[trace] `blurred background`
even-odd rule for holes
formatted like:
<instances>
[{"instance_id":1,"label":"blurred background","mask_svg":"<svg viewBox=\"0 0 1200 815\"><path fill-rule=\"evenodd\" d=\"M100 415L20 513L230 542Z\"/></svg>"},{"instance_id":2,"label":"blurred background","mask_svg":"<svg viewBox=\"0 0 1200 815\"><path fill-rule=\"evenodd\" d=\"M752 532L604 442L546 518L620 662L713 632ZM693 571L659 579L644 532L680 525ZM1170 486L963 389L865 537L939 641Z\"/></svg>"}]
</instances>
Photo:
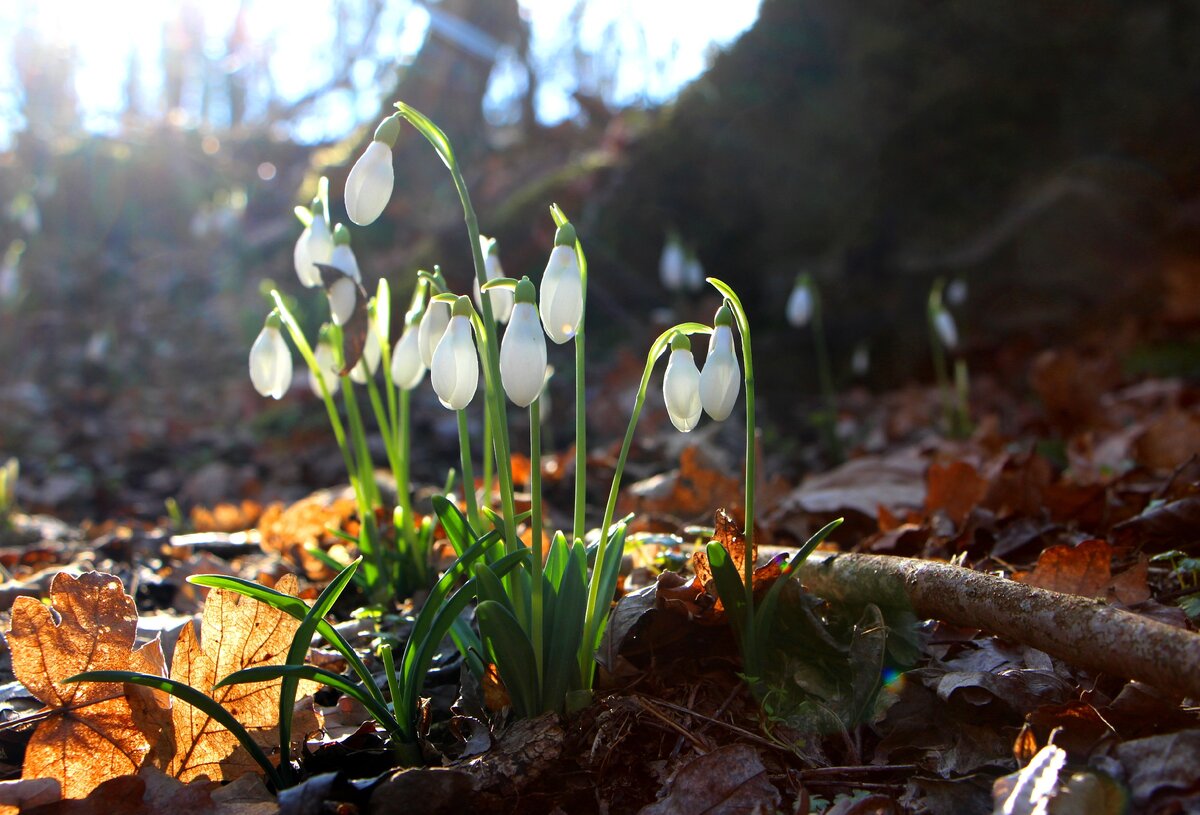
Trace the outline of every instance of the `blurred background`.
<instances>
[{"instance_id":1,"label":"blurred background","mask_svg":"<svg viewBox=\"0 0 1200 815\"><path fill-rule=\"evenodd\" d=\"M783 307L797 274L810 272L821 289L837 387L864 395L931 378L924 300L935 279L962 280L967 294L954 306L964 349L980 376L1020 387L1033 352L1069 338L1122 348L1145 365L1196 376L1200 280L1200 2L1183 0L1053 2L757 0L713 2L606 0L111 0L9 0L0 9L0 453L21 458L21 502L73 516L158 515L168 495L188 505L335 483L339 464L320 409L300 375L289 397L278 403L257 397L246 376L246 355L269 307L261 292L277 285L293 297L314 331L326 304L299 286L291 251L301 228L291 209L310 200L322 175L330 177L335 220L346 221L340 194L350 167L398 98L438 121L457 147L484 233L498 237L506 272L538 279L554 234L547 206L558 201L578 227L591 263L589 395L612 399L614 419L597 418L597 446L621 433L644 352L660 321L710 318L719 301L707 293L668 291L658 277L659 259L669 232L743 296L753 323L768 441L797 458L819 404L811 332L788 326ZM453 287L466 291L472 270L460 208L444 168L416 133L404 131L395 151L396 193L380 221L352 233L368 290L383 274L405 298L417 269L440 263ZM425 437L454 449L454 421L423 387ZM570 358L564 353L552 395L563 427L570 423Z\"/></svg>"}]
</instances>

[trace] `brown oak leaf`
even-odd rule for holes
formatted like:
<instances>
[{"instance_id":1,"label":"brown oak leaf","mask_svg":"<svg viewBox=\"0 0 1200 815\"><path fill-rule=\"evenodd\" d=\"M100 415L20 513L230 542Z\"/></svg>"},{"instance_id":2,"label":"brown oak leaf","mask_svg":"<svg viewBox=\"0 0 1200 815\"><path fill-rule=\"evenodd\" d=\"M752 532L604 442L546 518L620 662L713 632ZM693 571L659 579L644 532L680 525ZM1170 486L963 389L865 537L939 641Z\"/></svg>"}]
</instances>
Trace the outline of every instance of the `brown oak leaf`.
<instances>
[{"instance_id":1,"label":"brown oak leaf","mask_svg":"<svg viewBox=\"0 0 1200 815\"><path fill-rule=\"evenodd\" d=\"M715 515L714 535L713 540L719 542L729 555L731 562L739 575L743 575L747 556L744 533L737 523L724 509L718 509ZM710 605L704 604L705 610L700 616L700 622L722 622L724 609L715 588L712 570L706 551L701 548L693 552L692 563L695 578L691 588L698 590L703 589L715 601ZM766 564L755 568L752 577L752 584L756 598L761 596L781 574L781 564L776 560L772 560ZM753 561L757 555L756 543L749 555Z\"/></svg>"},{"instance_id":2,"label":"brown oak leaf","mask_svg":"<svg viewBox=\"0 0 1200 815\"><path fill-rule=\"evenodd\" d=\"M15 600L8 639L15 674L31 693L48 707L53 714L39 724L27 747L23 768L24 778L52 778L60 781L63 798L83 798L106 779L136 772L150 746L135 724L121 683L61 683L64 678L89 670L129 670L152 673L163 660L158 639L134 651L137 617L135 605L116 576L90 571L76 578L60 572L51 583L50 601L58 620L49 608L34 598L20 597Z\"/></svg>"},{"instance_id":3,"label":"brown oak leaf","mask_svg":"<svg viewBox=\"0 0 1200 815\"><path fill-rule=\"evenodd\" d=\"M214 589L207 595L198 639L193 625L184 626L175 648L170 677L208 694L239 721L271 757L277 752L280 681L234 685L213 689L213 685L230 674L245 668L282 664L299 624L294 618L267 605L228 591ZM196 708L176 700L169 709L149 705L135 706L136 717L155 745L151 761L169 775L185 782L200 778L223 782L261 770L228 730ZM307 719L298 716L292 731L300 738L317 725L311 712ZM298 587L295 577L287 574L276 585L276 590L295 595ZM312 683L301 683L300 696L309 692Z\"/></svg>"}]
</instances>

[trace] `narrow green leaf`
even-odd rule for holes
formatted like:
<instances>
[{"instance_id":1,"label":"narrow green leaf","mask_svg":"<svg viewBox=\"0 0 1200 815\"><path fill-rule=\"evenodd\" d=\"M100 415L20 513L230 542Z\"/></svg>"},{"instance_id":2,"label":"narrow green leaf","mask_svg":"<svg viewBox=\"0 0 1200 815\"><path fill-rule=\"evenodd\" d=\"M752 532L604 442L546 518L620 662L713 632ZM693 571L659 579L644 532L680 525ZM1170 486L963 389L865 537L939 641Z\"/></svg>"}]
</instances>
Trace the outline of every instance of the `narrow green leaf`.
<instances>
[{"instance_id":1,"label":"narrow green leaf","mask_svg":"<svg viewBox=\"0 0 1200 815\"><path fill-rule=\"evenodd\" d=\"M187 578L188 582L197 585L228 590L264 603L297 619L303 621L309 610L308 606L303 600L242 578L222 575L197 575ZM356 652L336 629L326 621L320 619L315 630L345 658L353 671L365 685L375 691L376 699L382 703L384 699L375 686L371 674Z\"/></svg>"},{"instance_id":2,"label":"narrow green leaf","mask_svg":"<svg viewBox=\"0 0 1200 815\"><path fill-rule=\"evenodd\" d=\"M432 145L445 165L452 169L455 164L455 155L449 139L441 129L423 114L402 101L397 101L395 105L400 114L416 128Z\"/></svg>"},{"instance_id":3,"label":"narrow green leaf","mask_svg":"<svg viewBox=\"0 0 1200 815\"><path fill-rule=\"evenodd\" d=\"M555 535L550 546L543 572L553 589L557 593L561 584L563 574L567 566L570 556L565 534L560 530Z\"/></svg>"},{"instance_id":4,"label":"narrow green leaf","mask_svg":"<svg viewBox=\"0 0 1200 815\"><path fill-rule=\"evenodd\" d=\"M508 691L518 717L527 717L539 712L539 693L535 658L532 645L513 614L501 603L485 599L477 606L476 615L483 641L496 665Z\"/></svg>"},{"instance_id":5,"label":"narrow green leaf","mask_svg":"<svg viewBox=\"0 0 1200 815\"><path fill-rule=\"evenodd\" d=\"M319 624L323 621L352 578L362 560L360 556L343 569L325 588L305 615L296 631L284 662L289 665L302 665L309 651L313 637ZM281 682L279 702L280 766L283 773L290 775L290 751L292 719L294 712L298 682L296 678L285 676Z\"/></svg>"},{"instance_id":6,"label":"narrow green leaf","mask_svg":"<svg viewBox=\"0 0 1200 815\"><path fill-rule=\"evenodd\" d=\"M586 588L583 575L578 567L584 560L584 547L582 543L572 545L572 555L563 572L553 616L547 619L548 626L543 674L545 684L542 695L542 709L563 710L566 693L579 685L579 663L577 656L582 640L587 601Z\"/></svg>"},{"instance_id":7,"label":"narrow green leaf","mask_svg":"<svg viewBox=\"0 0 1200 815\"><path fill-rule=\"evenodd\" d=\"M165 692L196 708L228 730L262 768L276 789L282 789L285 783L266 755L244 727L234 717L212 698L189 685L156 675L125 671L106 670L84 672L63 680L64 683L81 682L118 682L140 685Z\"/></svg>"},{"instance_id":8,"label":"narrow green leaf","mask_svg":"<svg viewBox=\"0 0 1200 815\"><path fill-rule=\"evenodd\" d=\"M477 535L457 506L442 495L437 495L432 498L433 508L449 541L454 549L457 557L461 557L464 553L476 539Z\"/></svg>"},{"instance_id":9,"label":"narrow green leaf","mask_svg":"<svg viewBox=\"0 0 1200 815\"><path fill-rule=\"evenodd\" d=\"M781 594L785 583L818 545L843 523L844 519L838 518L824 526L805 543L781 570L781 575L769 589L754 612L755 646L759 655L765 655L767 646L769 645Z\"/></svg>"},{"instance_id":10,"label":"narrow green leaf","mask_svg":"<svg viewBox=\"0 0 1200 815\"><path fill-rule=\"evenodd\" d=\"M741 576L724 547L717 541L710 541L705 547L717 592L725 609L731 625L739 642L746 642L747 598L746 587Z\"/></svg>"},{"instance_id":11,"label":"narrow green leaf","mask_svg":"<svg viewBox=\"0 0 1200 815\"><path fill-rule=\"evenodd\" d=\"M298 220L302 223L304 227L309 227L311 224L313 219L311 209L307 207L299 206L294 207L294 213Z\"/></svg>"}]
</instances>

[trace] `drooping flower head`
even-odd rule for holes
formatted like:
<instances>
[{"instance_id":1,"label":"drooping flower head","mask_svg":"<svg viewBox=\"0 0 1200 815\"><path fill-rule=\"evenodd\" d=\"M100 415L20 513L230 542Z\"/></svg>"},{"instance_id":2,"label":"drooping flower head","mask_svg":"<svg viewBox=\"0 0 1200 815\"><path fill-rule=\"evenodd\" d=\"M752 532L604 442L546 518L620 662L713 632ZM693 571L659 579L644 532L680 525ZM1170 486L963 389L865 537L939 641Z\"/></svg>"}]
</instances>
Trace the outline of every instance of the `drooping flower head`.
<instances>
[{"instance_id":1,"label":"drooping flower head","mask_svg":"<svg viewBox=\"0 0 1200 815\"><path fill-rule=\"evenodd\" d=\"M325 385L326 389L331 396L337 392L340 386L340 377L338 376L337 357L333 344L331 335L332 327L327 323L322 325L318 336L318 340L314 353L317 371L309 370L309 386L314 395L318 397L322 396L318 375Z\"/></svg>"},{"instance_id":2,"label":"drooping flower head","mask_svg":"<svg viewBox=\"0 0 1200 815\"><path fill-rule=\"evenodd\" d=\"M296 273L304 286L311 288L321 285L321 276L316 264L330 264L334 248L333 237L329 224L327 214L321 200L317 197L310 207L311 221L302 232L295 246L293 256ZM303 212L302 208L297 211Z\"/></svg>"},{"instance_id":3,"label":"drooping flower head","mask_svg":"<svg viewBox=\"0 0 1200 815\"><path fill-rule=\"evenodd\" d=\"M700 379L699 391L703 409L713 420L722 421L729 416L740 391L741 373L734 347L732 328L733 314L727 305L722 305L714 319L714 329L709 339L708 353Z\"/></svg>"},{"instance_id":4,"label":"drooping flower head","mask_svg":"<svg viewBox=\"0 0 1200 815\"><path fill-rule=\"evenodd\" d=\"M419 384L425 373L427 368L421 357L419 339L419 329L422 311L410 313L407 317L404 330L393 351L390 374L397 387L406 390L411 390Z\"/></svg>"},{"instance_id":5,"label":"drooping flower head","mask_svg":"<svg viewBox=\"0 0 1200 815\"><path fill-rule=\"evenodd\" d=\"M386 337L381 340L382 333L375 297L368 302L368 312L369 316L365 341L361 357L349 374L352 381L359 384L364 384L376 374L381 360L382 352L381 341L386 341Z\"/></svg>"},{"instance_id":6,"label":"drooping flower head","mask_svg":"<svg viewBox=\"0 0 1200 815\"><path fill-rule=\"evenodd\" d=\"M431 366L435 350L443 335L451 319L451 306L447 302L432 299L427 306L423 315L420 320L418 331L418 341L421 358L426 367Z\"/></svg>"},{"instance_id":7,"label":"drooping flower head","mask_svg":"<svg viewBox=\"0 0 1200 815\"><path fill-rule=\"evenodd\" d=\"M261 331L252 346L249 357L249 371L252 383L259 394L276 399L281 399L291 384L293 368L291 353L280 331L281 321L278 311L272 311L268 316Z\"/></svg>"},{"instance_id":8,"label":"drooping flower head","mask_svg":"<svg viewBox=\"0 0 1200 815\"><path fill-rule=\"evenodd\" d=\"M473 336L472 319L473 310L469 297L459 296L453 306L450 322L436 348L430 368L432 385L441 403L448 409L461 410L470 403L478 387L479 363Z\"/></svg>"},{"instance_id":9,"label":"drooping flower head","mask_svg":"<svg viewBox=\"0 0 1200 815\"><path fill-rule=\"evenodd\" d=\"M787 302L786 315L789 324L796 328L802 328L810 322L814 313L815 305L811 276L805 273L798 275Z\"/></svg>"},{"instance_id":10,"label":"drooping flower head","mask_svg":"<svg viewBox=\"0 0 1200 815\"><path fill-rule=\"evenodd\" d=\"M361 276L357 262L349 243L349 232L339 223L334 233L335 248L329 264L344 274L336 280L326 290L332 319L335 325L345 325L353 315L358 296L359 283Z\"/></svg>"},{"instance_id":11,"label":"drooping flower head","mask_svg":"<svg viewBox=\"0 0 1200 815\"><path fill-rule=\"evenodd\" d=\"M946 349L952 351L957 348L959 339L956 324L952 315L943 305L934 310L932 317L934 329L940 341Z\"/></svg>"},{"instance_id":12,"label":"drooping flower head","mask_svg":"<svg viewBox=\"0 0 1200 815\"><path fill-rule=\"evenodd\" d=\"M575 336L583 316L583 282L577 254L575 249L576 233L571 223L566 223L558 228L553 249L542 278L540 294L540 316L547 335L557 344L563 344Z\"/></svg>"},{"instance_id":13,"label":"drooping flower head","mask_svg":"<svg viewBox=\"0 0 1200 815\"><path fill-rule=\"evenodd\" d=\"M371 143L356 162L347 179L345 191L346 210L351 221L360 226L366 226L377 220L389 201L393 190L394 180L392 149L400 131L400 118L397 113L383 120L377 129Z\"/></svg>"},{"instance_id":14,"label":"drooping flower head","mask_svg":"<svg viewBox=\"0 0 1200 815\"><path fill-rule=\"evenodd\" d=\"M681 333L676 333L671 340L671 352L663 383L663 395L669 417L673 425L682 432L689 432L697 425L702 409L700 394L700 373L695 364L689 338Z\"/></svg>"},{"instance_id":15,"label":"drooping flower head","mask_svg":"<svg viewBox=\"0 0 1200 815\"><path fill-rule=\"evenodd\" d=\"M485 273L488 281L496 280L505 276L501 264L498 251L498 245L495 239L480 235L480 242L485 264ZM507 323L513 310L514 295L511 290L504 288L493 288L488 292L494 319L500 323ZM477 308L482 311L483 307L481 289L477 278L474 282L474 297Z\"/></svg>"},{"instance_id":16,"label":"drooping flower head","mask_svg":"<svg viewBox=\"0 0 1200 815\"><path fill-rule=\"evenodd\" d=\"M527 407L541 394L545 383L547 364L547 350L545 338L535 304L536 293L534 286L528 277L523 277L517 286L515 294L515 304L501 344L499 363L503 388L511 401L521 407Z\"/></svg>"},{"instance_id":17,"label":"drooping flower head","mask_svg":"<svg viewBox=\"0 0 1200 815\"><path fill-rule=\"evenodd\" d=\"M672 231L668 236L662 251L659 268L660 280L665 289L671 292L678 292L684 289L687 272L687 257L683 246L678 234Z\"/></svg>"}]
</instances>

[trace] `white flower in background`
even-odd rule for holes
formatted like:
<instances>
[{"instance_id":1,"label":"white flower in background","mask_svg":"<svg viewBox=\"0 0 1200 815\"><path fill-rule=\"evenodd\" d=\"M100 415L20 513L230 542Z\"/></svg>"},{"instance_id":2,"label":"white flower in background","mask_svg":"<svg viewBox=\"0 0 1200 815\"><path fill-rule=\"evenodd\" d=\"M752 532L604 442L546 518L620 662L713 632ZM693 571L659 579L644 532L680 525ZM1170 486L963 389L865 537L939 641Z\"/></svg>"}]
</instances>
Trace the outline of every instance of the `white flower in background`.
<instances>
[{"instance_id":1,"label":"white flower in background","mask_svg":"<svg viewBox=\"0 0 1200 815\"><path fill-rule=\"evenodd\" d=\"M707 357L700 375L699 388L700 399L704 410L713 420L722 421L730 415L740 390L741 382L741 371L735 351L732 330L733 316L728 306L723 305L718 311L714 320L714 330L710 337Z\"/></svg>"},{"instance_id":2,"label":"white flower in background","mask_svg":"<svg viewBox=\"0 0 1200 815\"><path fill-rule=\"evenodd\" d=\"M803 328L811 321L815 307L811 278L806 274L801 274L797 279L788 299L786 307L786 316L790 325L796 328Z\"/></svg>"},{"instance_id":3,"label":"white flower in background","mask_svg":"<svg viewBox=\"0 0 1200 815\"><path fill-rule=\"evenodd\" d=\"M393 350L390 375L395 385L403 390L411 390L419 384L425 373L427 368L421 357L419 339L419 320L410 319Z\"/></svg>"},{"instance_id":4,"label":"white flower in background","mask_svg":"<svg viewBox=\"0 0 1200 815\"><path fill-rule=\"evenodd\" d=\"M868 373L870 366L870 349L865 341L857 345L852 355L851 362L851 368L853 373L857 376L864 376Z\"/></svg>"},{"instance_id":5,"label":"white flower in background","mask_svg":"<svg viewBox=\"0 0 1200 815\"><path fill-rule=\"evenodd\" d=\"M514 295L511 290L503 288L495 288L488 291L494 318L498 323L507 323L512 312L514 301ZM485 273L488 281L496 280L505 276L501 264L498 253L498 247L495 240L481 235L480 240L482 252L485 260ZM483 307L481 290L477 277L474 282L474 297L477 308L481 311Z\"/></svg>"},{"instance_id":6,"label":"white flower in background","mask_svg":"<svg viewBox=\"0 0 1200 815\"><path fill-rule=\"evenodd\" d=\"M294 263L297 274L303 285L310 288L321 285L321 276L316 264L330 264L334 248L333 237L322 205L319 200L314 202L311 209L312 221L302 232L294 249Z\"/></svg>"},{"instance_id":7,"label":"white flower in background","mask_svg":"<svg viewBox=\"0 0 1200 815\"><path fill-rule=\"evenodd\" d=\"M673 292L679 292L684 288L687 272L687 257L678 235L672 232L668 237L661 254L659 269L661 283L666 290Z\"/></svg>"},{"instance_id":8,"label":"white flower in background","mask_svg":"<svg viewBox=\"0 0 1200 815\"><path fill-rule=\"evenodd\" d=\"M431 366L435 350L443 335L450 321L451 315L451 308L449 303L433 300L428 305L419 325L418 334L419 349L422 361L427 368Z\"/></svg>"},{"instance_id":9,"label":"white flower in background","mask_svg":"<svg viewBox=\"0 0 1200 815\"><path fill-rule=\"evenodd\" d=\"M472 310L469 298L460 295L454 306L452 318L435 351L430 369L432 385L441 403L448 409L461 410L470 403L478 387L479 376L478 357L474 341L470 314Z\"/></svg>"},{"instance_id":10,"label":"white flower in background","mask_svg":"<svg viewBox=\"0 0 1200 815\"><path fill-rule=\"evenodd\" d=\"M288 389L292 380L293 365L290 350L280 331L281 322L278 313L273 311L268 317L263 328L253 344L249 356L249 372L254 387L263 396L281 399Z\"/></svg>"},{"instance_id":11,"label":"white flower in background","mask_svg":"<svg viewBox=\"0 0 1200 815\"><path fill-rule=\"evenodd\" d=\"M334 324L340 326L346 324L353 314L358 295L357 285L351 277L340 277L327 291L331 315Z\"/></svg>"},{"instance_id":12,"label":"white flower in background","mask_svg":"<svg viewBox=\"0 0 1200 815\"><path fill-rule=\"evenodd\" d=\"M333 233L334 245L329 264L360 283L362 280L360 268L355 254L351 248L350 235L349 231L344 225L339 223L335 228Z\"/></svg>"},{"instance_id":13,"label":"white flower in background","mask_svg":"<svg viewBox=\"0 0 1200 815\"><path fill-rule=\"evenodd\" d=\"M347 179L345 191L345 205L350 220L361 227L374 223L382 213L392 195L394 180L392 148L399 133L400 123L398 114L394 114L383 121L377 129L373 140L356 162Z\"/></svg>"},{"instance_id":14,"label":"white flower in background","mask_svg":"<svg viewBox=\"0 0 1200 815\"><path fill-rule=\"evenodd\" d=\"M682 432L689 432L695 427L699 420L702 409L700 393L700 373L695 364L690 341L686 335L678 333L671 339L671 353L663 383L663 393L669 417L673 425Z\"/></svg>"},{"instance_id":15,"label":"white flower in background","mask_svg":"<svg viewBox=\"0 0 1200 815\"><path fill-rule=\"evenodd\" d=\"M703 267L698 258L695 254L690 254L685 266L684 277L684 285L687 291L692 292L699 292L704 286L705 278Z\"/></svg>"},{"instance_id":16,"label":"white flower in background","mask_svg":"<svg viewBox=\"0 0 1200 815\"><path fill-rule=\"evenodd\" d=\"M583 288L581 272L575 248L576 232L569 223L558 228L555 243L541 281L540 300L540 316L547 335L557 344L563 344L574 336L583 317Z\"/></svg>"},{"instance_id":17,"label":"white flower in background","mask_svg":"<svg viewBox=\"0 0 1200 815\"><path fill-rule=\"evenodd\" d=\"M336 355L329 334L329 326L322 327L314 354L317 369L320 373L320 378L331 396L337 392L340 386L340 378L337 372ZM309 374L309 385L314 395L321 397L321 391L317 375L311 368Z\"/></svg>"},{"instance_id":18,"label":"white flower in background","mask_svg":"<svg viewBox=\"0 0 1200 815\"><path fill-rule=\"evenodd\" d=\"M938 338L945 348L952 351L956 349L958 344L958 334L956 324L952 315L943 306L936 309L933 315L933 326Z\"/></svg>"},{"instance_id":19,"label":"white flower in background","mask_svg":"<svg viewBox=\"0 0 1200 815\"><path fill-rule=\"evenodd\" d=\"M359 384L365 384L369 378L375 376L381 360L382 352L378 331L373 320L369 323L362 354L359 360L349 374L352 381Z\"/></svg>"},{"instance_id":20,"label":"white flower in background","mask_svg":"<svg viewBox=\"0 0 1200 815\"><path fill-rule=\"evenodd\" d=\"M949 283L945 290L945 298L948 304L955 306L961 306L966 302L968 294L968 287L966 281L961 278L956 278Z\"/></svg>"},{"instance_id":21,"label":"white flower in background","mask_svg":"<svg viewBox=\"0 0 1200 815\"><path fill-rule=\"evenodd\" d=\"M547 364L547 350L545 338L534 301L536 296L534 286L527 276L518 285L515 294L516 302L501 344L499 364L503 388L511 401L520 407L528 407L541 393L545 384Z\"/></svg>"}]
</instances>

